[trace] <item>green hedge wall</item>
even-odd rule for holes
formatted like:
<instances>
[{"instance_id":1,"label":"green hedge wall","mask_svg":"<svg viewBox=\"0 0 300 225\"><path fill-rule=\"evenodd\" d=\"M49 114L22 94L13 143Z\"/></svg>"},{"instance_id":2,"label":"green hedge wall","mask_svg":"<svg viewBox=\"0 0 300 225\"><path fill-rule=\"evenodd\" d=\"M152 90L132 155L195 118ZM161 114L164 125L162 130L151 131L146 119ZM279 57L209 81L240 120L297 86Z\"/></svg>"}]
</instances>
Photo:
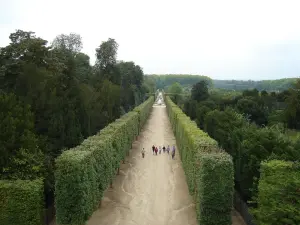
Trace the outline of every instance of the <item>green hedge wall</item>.
<instances>
[{"instance_id":1,"label":"green hedge wall","mask_svg":"<svg viewBox=\"0 0 300 225\"><path fill-rule=\"evenodd\" d=\"M36 180L32 181L26 180L15 180L17 181L0 180L0 225L41 225L43 222L44 198L43 187L44 189L43 180Z\"/></svg>"},{"instance_id":2,"label":"green hedge wall","mask_svg":"<svg viewBox=\"0 0 300 225\"><path fill-rule=\"evenodd\" d=\"M196 123L190 120L190 119L177 105L173 103L170 97L166 96L165 100L170 121L176 138L177 146L178 146L190 193L195 198L197 214L199 224L204 225L231 225L231 218L232 202L234 186L234 175L232 159L227 153L225 153L218 148L218 143L207 134L198 128Z\"/></svg>"},{"instance_id":3,"label":"green hedge wall","mask_svg":"<svg viewBox=\"0 0 300 225\"><path fill-rule=\"evenodd\" d=\"M104 192L114 178L117 169L120 165L120 161L124 159L137 135L138 135L141 124L145 123L155 99L151 96L149 99L132 111L124 115L100 131L99 133L84 140L82 144L72 149L65 151L56 161L55 182L55 193L56 219L59 225L81 225L85 223L99 204Z\"/></svg>"},{"instance_id":4,"label":"green hedge wall","mask_svg":"<svg viewBox=\"0 0 300 225\"><path fill-rule=\"evenodd\" d=\"M139 114L139 133L146 122L148 118L151 111L152 106L154 102L154 97L152 96L150 96L152 104L148 104L150 103L146 101L132 110L135 112L138 112Z\"/></svg>"},{"instance_id":5,"label":"green hedge wall","mask_svg":"<svg viewBox=\"0 0 300 225\"><path fill-rule=\"evenodd\" d=\"M261 173L258 188L258 197L257 201L258 205L257 209L253 210L258 225L280 225L284 224L291 225L300 225L300 163L289 162L277 160L273 160L271 161L261 163Z\"/></svg>"}]
</instances>

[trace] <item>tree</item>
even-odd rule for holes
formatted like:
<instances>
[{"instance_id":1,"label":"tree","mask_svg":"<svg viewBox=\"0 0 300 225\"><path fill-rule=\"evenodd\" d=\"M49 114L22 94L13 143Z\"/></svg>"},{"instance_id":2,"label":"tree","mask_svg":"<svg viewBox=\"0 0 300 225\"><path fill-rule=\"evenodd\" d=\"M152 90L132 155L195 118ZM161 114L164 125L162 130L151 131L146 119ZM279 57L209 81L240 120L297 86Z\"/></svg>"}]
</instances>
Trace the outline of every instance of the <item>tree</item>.
<instances>
[{"instance_id":1,"label":"tree","mask_svg":"<svg viewBox=\"0 0 300 225\"><path fill-rule=\"evenodd\" d=\"M285 110L286 119L289 127L292 128L296 129L300 129L300 80L299 78L295 84L294 84L292 88L289 89L289 96L287 96L286 101L287 106Z\"/></svg>"},{"instance_id":2,"label":"tree","mask_svg":"<svg viewBox=\"0 0 300 225\"><path fill-rule=\"evenodd\" d=\"M96 50L96 65L97 71L102 80L107 79L113 83L119 85L121 81L121 79L119 71L118 71L116 66L117 62L117 54L118 46L117 42L113 39L109 38L108 41L102 42L102 44Z\"/></svg>"},{"instance_id":3,"label":"tree","mask_svg":"<svg viewBox=\"0 0 300 225\"><path fill-rule=\"evenodd\" d=\"M209 97L208 90L208 86L207 82L203 80L199 82L194 85L191 91L191 98L194 100L199 101L197 102L205 100Z\"/></svg>"},{"instance_id":4,"label":"tree","mask_svg":"<svg viewBox=\"0 0 300 225\"><path fill-rule=\"evenodd\" d=\"M258 98L259 96L259 91L256 89L253 89L249 90L244 90L243 93L244 98L245 97L249 97Z\"/></svg>"},{"instance_id":5,"label":"tree","mask_svg":"<svg viewBox=\"0 0 300 225\"><path fill-rule=\"evenodd\" d=\"M0 179L29 179L38 177L41 175L43 167L43 155L38 146L38 140L34 132L34 126L33 115L30 109L30 106L24 104L20 101L17 98L14 94L0 94L0 106L1 110L0 115L0 156Z\"/></svg>"},{"instance_id":6,"label":"tree","mask_svg":"<svg viewBox=\"0 0 300 225\"><path fill-rule=\"evenodd\" d=\"M263 109L263 108L260 107L254 99L250 97L239 99L236 105L237 110L241 113L244 114L249 117L250 120L255 122L259 125L263 125L264 123L266 126L267 120L266 114Z\"/></svg>"},{"instance_id":7,"label":"tree","mask_svg":"<svg viewBox=\"0 0 300 225\"><path fill-rule=\"evenodd\" d=\"M171 94L172 94L171 97L176 104L178 104L178 103L181 99L181 95L183 91L182 88L182 86L177 82L174 83L169 87L167 92Z\"/></svg>"},{"instance_id":8,"label":"tree","mask_svg":"<svg viewBox=\"0 0 300 225\"><path fill-rule=\"evenodd\" d=\"M82 39L80 35L75 33L70 33L69 35L63 34L57 36L54 40L52 44L53 47L56 48L64 50L67 50L75 54L80 52L82 48Z\"/></svg>"},{"instance_id":9,"label":"tree","mask_svg":"<svg viewBox=\"0 0 300 225\"><path fill-rule=\"evenodd\" d=\"M38 87L40 82L46 77L43 76L49 76L46 71L47 69L51 69L55 70L55 66L53 65L53 61L49 53L50 48L46 46L48 41L36 37L33 32L26 32L21 30L17 30L16 32L11 34L10 37L11 43L7 46L0 49L0 61L1 67L0 76L1 80L0 85L0 89L10 92L10 91L14 92L18 95L26 96L28 92L34 92L33 90ZM34 83L34 85L29 85Z\"/></svg>"}]
</instances>

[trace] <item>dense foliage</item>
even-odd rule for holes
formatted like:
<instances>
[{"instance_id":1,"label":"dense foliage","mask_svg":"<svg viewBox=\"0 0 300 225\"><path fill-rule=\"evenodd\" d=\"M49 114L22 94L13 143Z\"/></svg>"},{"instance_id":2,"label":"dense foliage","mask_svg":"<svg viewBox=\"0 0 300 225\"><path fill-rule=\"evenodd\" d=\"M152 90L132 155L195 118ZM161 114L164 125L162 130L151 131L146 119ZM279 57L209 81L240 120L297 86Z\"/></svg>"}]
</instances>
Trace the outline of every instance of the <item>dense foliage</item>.
<instances>
[{"instance_id":1,"label":"dense foliage","mask_svg":"<svg viewBox=\"0 0 300 225\"><path fill-rule=\"evenodd\" d=\"M283 91L289 88L296 82L297 78L288 78L273 80L265 80L259 81L247 80L249 81L243 80L215 80L210 78L206 76L195 75L175 74L171 74L157 75L153 74L151 75L147 75L145 78L147 85L153 89L158 88L167 90L169 86L176 82L177 82L184 87L191 87L198 82L203 80L208 82L209 87L213 87L219 89L225 89L238 91L250 89L256 89L260 91L264 90L270 92L275 91Z\"/></svg>"},{"instance_id":2,"label":"dense foliage","mask_svg":"<svg viewBox=\"0 0 300 225\"><path fill-rule=\"evenodd\" d=\"M261 168L261 177L259 181L258 190L259 192L257 201L258 203L258 208L254 212L257 218L258 225L280 225L284 224L291 225L296 225L300 224L300 167L299 163L286 162L284 161L275 160L271 161L262 163Z\"/></svg>"},{"instance_id":3,"label":"dense foliage","mask_svg":"<svg viewBox=\"0 0 300 225\"><path fill-rule=\"evenodd\" d=\"M124 115L100 131L99 133L84 140L82 144L72 149L66 151L56 160L55 187L55 191L56 219L59 224L65 224L80 225L87 221L93 212L97 207L102 197L104 192L114 177L120 165L120 161L124 159L131 147L132 142L139 133L140 128L147 118L150 112L150 108L154 102L154 98L150 97L146 102L132 111Z\"/></svg>"},{"instance_id":4,"label":"dense foliage","mask_svg":"<svg viewBox=\"0 0 300 225\"><path fill-rule=\"evenodd\" d=\"M258 193L257 186L258 179L260 178L260 163L266 160L277 159L289 161L293 161L300 160L300 140L291 138L290 135L292 128L299 129L300 111L300 79L289 89L279 93L254 90L245 90L239 96L234 92L230 95L215 90L211 91L198 84L194 85L194 89L202 89L196 91L204 93L200 99L192 96L179 104L191 119L195 121L200 128L205 130L211 137L218 141L219 146L233 157L235 186L245 200L255 200Z\"/></svg>"},{"instance_id":5,"label":"dense foliage","mask_svg":"<svg viewBox=\"0 0 300 225\"><path fill-rule=\"evenodd\" d=\"M254 81L250 80L246 81L242 80L214 80L212 81L213 85L215 88L219 88L235 90L257 89L260 91L264 90L269 91L282 91L287 89L290 88L297 79L295 78L283 78L285 79L271 80Z\"/></svg>"},{"instance_id":6,"label":"dense foliage","mask_svg":"<svg viewBox=\"0 0 300 225\"><path fill-rule=\"evenodd\" d=\"M135 107L145 100L145 94L150 91L144 83L144 75L141 67L132 62L117 61L118 44L113 38L101 43L96 50L96 62L94 66L90 65L89 56L81 52L82 44L80 35L72 33L67 35L63 34L56 37L50 45L47 41L37 36L32 32L18 30L9 36L10 44L5 47L0 48L0 143L0 180L33 180L39 178L44 179L46 207L54 203L54 160L65 150L77 146L87 137L95 134L110 123ZM145 119L143 114L141 120Z\"/></svg>"},{"instance_id":7,"label":"dense foliage","mask_svg":"<svg viewBox=\"0 0 300 225\"><path fill-rule=\"evenodd\" d=\"M151 74L153 75L146 75L145 78L145 83L154 88L155 89L163 89L167 90L169 86L176 82L185 87L190 87L194 84L198 82L203 80L207 81L207 83L211 85L213 83L212 82L211 78L207 77L207 76L178 74L177 75L173 74L159 75Z\"/></svg>"},{"instance_id":8,"label":"dense foliage","mask_svg":"<svg viewBox=\"0 0 300 225\"><path fill-rule=\"evenodd\" d=\"M43 182L40 180L28 181L30 180L22 181L21 180L13 181L1 180L0 183L0 225L39 225L43 224L43 206L44 208Z\"/></svg>"},{"instance_id":9,"label":"dense foliage","mask_svg":"<svg viewBox=\"0 0 300 225\"><path fill-rule=\"evenodd\" d=\"M166 104L168 113L176 139L177 144L180 150L180 154L190 193L194 197L196 204L197 216L199 224L208 225L231 225L231 217L233 190L233 169L232 160L230 156L219 149L216 141L209 137L208 134L200 130L197 126L195 122L191 121L189 117L185 115L179 107L175 105L169 97L166 97Z\"/></svg>"}]
</instances>

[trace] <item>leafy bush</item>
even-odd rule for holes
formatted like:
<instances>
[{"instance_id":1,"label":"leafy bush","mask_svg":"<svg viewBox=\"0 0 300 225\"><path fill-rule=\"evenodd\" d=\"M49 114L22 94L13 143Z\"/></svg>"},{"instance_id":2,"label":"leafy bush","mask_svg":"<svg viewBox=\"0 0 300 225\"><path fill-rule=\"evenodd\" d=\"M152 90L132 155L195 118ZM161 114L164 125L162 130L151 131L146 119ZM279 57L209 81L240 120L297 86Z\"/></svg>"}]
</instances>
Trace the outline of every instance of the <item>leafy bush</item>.
<instances>
[{"instance_id":1,"label":"leafy bush","mask_svg":"<svg viewBox=\"0 0 300 225\"><path fill-rule=\"evenodd\" d=\"M43 187L43 180L36 180L32 181L26 180L15 180L17 181L0 180L0 225L41 225L44 206L43 204L44 200Z\"/></svg>"},{"instance_id":2,"label":"leafy bush","mask_svg":"<svg viewBox=\"0 0 300 225\"><path fill-rule=\"evenodd\" d=\"M150 108L155 100L151 97L137 109L136 109L124 115L100 131L99 133L84 140L82 144L72 149L65 151L56 161L56 168L55 176L56 180L55 189L56 219L59 224L64 224L81 225L88 219L96 208L103 195L103 193L113 179L121 160L125 158L126 154L130 149L131 145L138 133L142 123L146 120L146 115L149 115Z\"/></svg>"},{"instance_id":3,"label":"leafy bush","mask_svg":"<svg viewBox=\"0 0 300 225\"><path fill-rule=\"evenodd\" d=\"M261 175L258 188L258 197L257 201L258 205L257 209L253 210L258 225L280 225L284 224L291 225L296 225L300 224L300 210L299 212L300 204L300 164L286 161L273 160L261 163Z\"/></svg>"},{"instance_id":4,"label":"leafy bush","mask_svg":"<svg viewBox=\"0 0 300 225\"><path fill-rule=\"evenodd\" d=\"M231 215L233 191L233 165L231 157L227 154L222 152L218 147L218 143L204 132L198 128L196 123L190 120L190 118L184 114L180 108L173 103L169 97L165 97L166 104L168 113L176 139L179 150L190 193L193 195L196 203L197 215L199 223L205 225L227 225L231 224Z\"/></svg>"}]
</instances>

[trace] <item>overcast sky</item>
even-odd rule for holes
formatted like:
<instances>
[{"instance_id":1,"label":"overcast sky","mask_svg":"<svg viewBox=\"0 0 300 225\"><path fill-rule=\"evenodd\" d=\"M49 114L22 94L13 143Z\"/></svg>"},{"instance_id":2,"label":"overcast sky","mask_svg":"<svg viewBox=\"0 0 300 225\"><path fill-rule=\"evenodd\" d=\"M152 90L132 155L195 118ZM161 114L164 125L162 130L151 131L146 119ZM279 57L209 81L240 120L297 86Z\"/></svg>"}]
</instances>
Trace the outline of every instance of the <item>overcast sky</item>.
<instances>
[{"instance_id":1,"label":"overcast sky","mask_svg":"<svg viewBox=\"0 0 300 225\"><path fill-rule=\"evenodd\" d=\"M74 32L80 34L83 40L83 51L91 57L92 65L95 59L95 48L110 37L115 39L119 43L118 59L134 62L142 67L145 73L165 74L166 73L207 75L215 79L242 79L249 80L274 79L300 76L300 1L294 0L197 0L185 0L179 1L171 0L41 0L0 0L0 46L6 46L9 42L8 35L18 29L35 32L39 36L51 42L57 34Z\"/></svg>"}]
</instances>

